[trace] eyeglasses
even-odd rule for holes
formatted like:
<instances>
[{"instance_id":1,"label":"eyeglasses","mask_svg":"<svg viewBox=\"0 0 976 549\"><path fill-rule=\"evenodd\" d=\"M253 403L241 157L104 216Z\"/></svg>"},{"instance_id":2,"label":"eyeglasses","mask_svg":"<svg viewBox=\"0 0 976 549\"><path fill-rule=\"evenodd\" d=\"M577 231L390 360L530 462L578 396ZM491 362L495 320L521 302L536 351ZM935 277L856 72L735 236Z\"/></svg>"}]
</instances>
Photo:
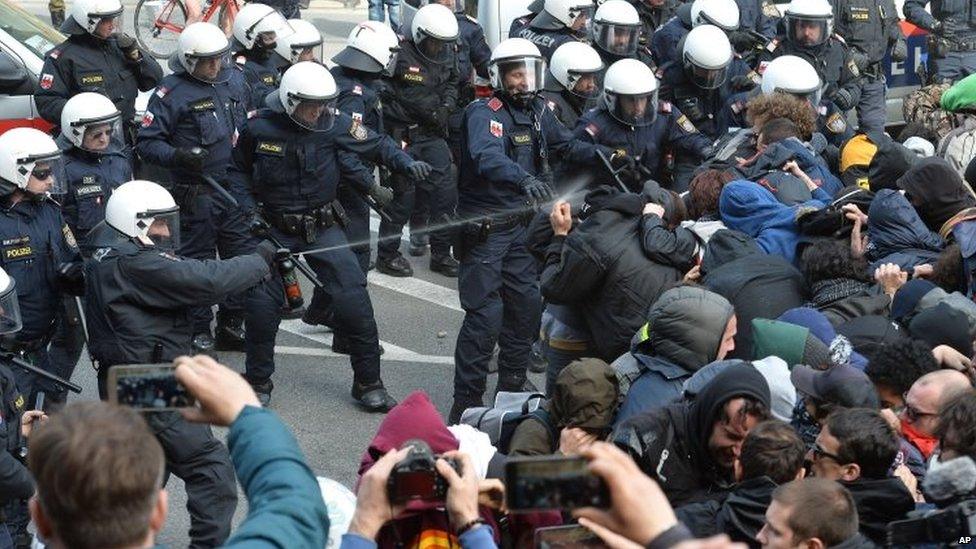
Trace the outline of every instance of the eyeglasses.
<instances>
[{"instance_id":1,"label":"eyeglasses","mask_svg":"<svg viewBox=\"0 0 976 549\"><path fill-rule=\"evenodd\" d=\"M810 448L815 462L825 457L832 459L836 462L841 463L840 457L835 454L830 453L824 450L818 443L814 443Z\"/></svg>"},{"instance_id":2,"label":"eyeglasses","mask_svg":"<svg viewBox=\"0 0 976 549\"><path fill-rule=\"evenodd\" d=\"M32 172L32 177L42 181L51 178L53 175L53 170L50 168L35 168Z\"/></svg>"},{"instance_id":3,"label":"eyeglasses","mask_svg":"<svg viewBox=\"0 0 976 549\"><path fill-rule=\"evenodd\" d=\"M905 403L902 412L909 423L913 423L927 416L937 416L937 413L922 412L912 405L906 402Z\"/></svg>"}]
</instances>

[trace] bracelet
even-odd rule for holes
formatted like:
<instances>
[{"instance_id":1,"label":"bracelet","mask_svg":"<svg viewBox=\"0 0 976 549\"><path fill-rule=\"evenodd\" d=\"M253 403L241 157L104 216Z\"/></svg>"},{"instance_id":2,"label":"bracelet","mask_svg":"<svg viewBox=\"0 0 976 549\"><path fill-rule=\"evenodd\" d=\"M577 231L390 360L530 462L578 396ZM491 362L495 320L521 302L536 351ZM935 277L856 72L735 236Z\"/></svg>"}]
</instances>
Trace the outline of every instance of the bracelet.
<instances>
[{"instance_id":1,"label":"bracelet","mask_svg":"<svg viewBox=\"0 0 976 549\"><path fill-rule=\"evenodd\" d=\"M486 520L482 517L478 517L468 522L456 530L459 537L468 531L474 528L479 525L483 525L487 524Z\"/></svg>"}]
</instances>

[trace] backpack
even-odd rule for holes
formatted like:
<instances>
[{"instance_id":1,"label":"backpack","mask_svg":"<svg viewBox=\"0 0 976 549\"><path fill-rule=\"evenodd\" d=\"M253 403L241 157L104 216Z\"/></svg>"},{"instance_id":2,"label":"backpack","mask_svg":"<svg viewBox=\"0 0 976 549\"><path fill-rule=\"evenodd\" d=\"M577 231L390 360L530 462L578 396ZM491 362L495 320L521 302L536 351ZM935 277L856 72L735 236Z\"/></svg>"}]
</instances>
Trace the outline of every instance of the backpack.
<instances>
[{"instance_id":1,"label":"backpack","mask_svg":"<svg viewBox=\"0 0 976 549\"><path fill-rule=\"evenodd\" d=\"M548 412L540 406L545 398L544 394L528 392L510 392L499 391L496 395L493 407L474 407L466 409L462 414L460 423L471 426L487 434L491 442L499 452L505 454L509 452L512 437L518 425L527 420L539 421L546 427L554 446L558 445L559 433L552 423Z\"/></svg>"},{"instance_id":2,"label":"backpack","mask_svg":"<svg viewBox=\"0 0 976 549\"><path fill-rule=\"evenodd\" d=\"M945 159L960 176L964 178L966 169L969 163L976 155L976 117L968 116L961 121L959 125L942 137L938 144L936 155Z\"/></svg>"}]
</instances>

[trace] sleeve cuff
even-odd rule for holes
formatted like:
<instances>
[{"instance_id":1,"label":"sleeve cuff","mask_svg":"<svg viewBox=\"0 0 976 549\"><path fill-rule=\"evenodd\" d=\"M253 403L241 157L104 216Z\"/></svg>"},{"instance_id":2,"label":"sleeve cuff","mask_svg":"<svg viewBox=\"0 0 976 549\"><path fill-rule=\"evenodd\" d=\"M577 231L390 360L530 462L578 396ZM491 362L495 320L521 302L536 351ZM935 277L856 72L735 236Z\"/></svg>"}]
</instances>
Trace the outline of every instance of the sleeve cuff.
<instances>
[{"instance_id":1,"label":"sleeve cuff","mask_svg":"<svg viewBox=\"0 0 976 549\"><path fill-rule=\"evenodd\" d=\"M340 549L374 549L378 546L373 540L369 540L357 534L351 533L344 533L342 539Z\"/></svg>"},{"instance_id":2,"label":"sleeve cuff","mask_svg":"<svg viewBox=\"0 0 976 549\"><path fill-rule=\"evenodd\" d=\"M693 539L693 536L686 526L679 522L653 539L646 545L646 549L667 549L679 543Z\"/></svg>"},{"instance_id":3,"label":"sleeve cuff","mask_svg":"<svg viewBox=\"0 0 976 549\"><path fill-rule=\"evenodd\" d=\"M491 527L483 523L481 526L467 531L460 536L459 540L463 549L473 549L494 547L496 546L493 539L493 531Z\"/></svg>"}]
</instances>

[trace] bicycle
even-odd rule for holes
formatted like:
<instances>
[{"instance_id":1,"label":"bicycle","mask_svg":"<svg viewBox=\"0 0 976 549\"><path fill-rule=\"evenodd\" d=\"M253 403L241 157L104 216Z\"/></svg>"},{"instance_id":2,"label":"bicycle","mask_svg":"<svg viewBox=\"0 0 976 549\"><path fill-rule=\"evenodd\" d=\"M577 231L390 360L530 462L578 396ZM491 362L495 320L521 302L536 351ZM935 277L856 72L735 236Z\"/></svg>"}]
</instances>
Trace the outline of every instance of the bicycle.
<instances>
[{"instance_id":1,"label":"bicycle","mask_svg":"<svg viewBox=\"0 0 976 549\"><path fill-rule=\"evenodd\" d=\"M135 8L134 19L135 36L139 46L158 58L168 58L175 52L180 34L187 24L187 11L186 0L139 0ZM237 0L209 0L198 21L208 21L219 11L220 26L227 34L240 7Z\"/></svg>"}]
</instances>

